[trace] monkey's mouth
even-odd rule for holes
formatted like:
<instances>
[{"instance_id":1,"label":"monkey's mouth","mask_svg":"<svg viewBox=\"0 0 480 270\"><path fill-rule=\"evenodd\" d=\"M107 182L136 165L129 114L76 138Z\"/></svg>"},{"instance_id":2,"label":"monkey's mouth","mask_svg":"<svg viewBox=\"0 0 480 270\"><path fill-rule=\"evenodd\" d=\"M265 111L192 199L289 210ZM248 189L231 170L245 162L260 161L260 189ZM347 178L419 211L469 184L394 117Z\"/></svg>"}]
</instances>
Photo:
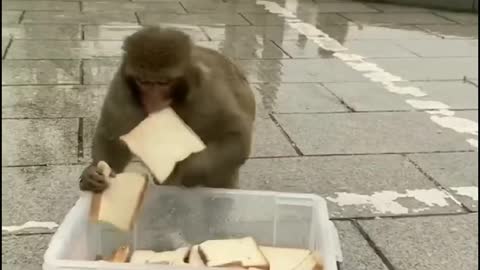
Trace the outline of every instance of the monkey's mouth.
<instances>
[{"instance_id":1,"label":"monkey's mouth","mask_svg":"<svg viewBox=\"0 0 480 270\"><path fill-rule=\"evenodd\" d=\"M154 91L156 92L140 93L140 98L142 105L142 106L147 114L153 113L154 112L159 111L169 106L170 106L171 102L172 102L171 91Z\"/></svg>"}]
</instances>

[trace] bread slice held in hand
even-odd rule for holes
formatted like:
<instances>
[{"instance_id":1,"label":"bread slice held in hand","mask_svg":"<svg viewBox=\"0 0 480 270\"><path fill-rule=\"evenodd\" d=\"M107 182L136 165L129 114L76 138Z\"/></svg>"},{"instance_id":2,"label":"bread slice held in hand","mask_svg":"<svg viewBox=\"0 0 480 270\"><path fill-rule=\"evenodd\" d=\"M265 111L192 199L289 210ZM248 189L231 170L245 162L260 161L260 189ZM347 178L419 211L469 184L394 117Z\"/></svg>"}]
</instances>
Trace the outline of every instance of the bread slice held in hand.
<instances>
[{"instance_id":1,"label":"bread slice held in hand","mask_svg":"<svg viewBox=\"0 0 480 270\"><path fill-rule=\"evenodd\" d=\"M127 231L132 229L136 217L143 200L144 195L147 185L147 180L144 175L136 173L121 173L112 178L109 177L111 170L108 164L101 160L97 165L107 179L109 186L103 193L93 195L92 199L90 217L95 222L102 222L111 224L120 230Z\"/></svg>"},{"instance_id":2,"label":"bread slice held in hand","mask_svg":"<svg viewBox=\"0 0 480 270\"><path fill-rule=\"evenodd\" d=\"M238 266L246 268L251 267L255 267L263 269L268 269L268 262L259 249L255 241L252 237L245 237L247 238L219 240L209 240L204 242L199 245L199 251L204 259L205 257L206 265L212 267L217 267Z\"/></svg>"},{"instance_id":3,"label":"bread slice held in hand","mask_svg":"<svg viewBox=\"0 0 480 270\"><path fill-rule=\"evenodd\" d=\"M120 137L120 140L126 143L131 152L141 159L152 172L156 179L161 183L166 180L173 170L176 163L185 159L193 153L197 153L205 149L205 145L201 140L185 122L177 115L173 109L169 107L160 111L151 114L132 130L128 133Z\"/></svg>"}]
</instances>

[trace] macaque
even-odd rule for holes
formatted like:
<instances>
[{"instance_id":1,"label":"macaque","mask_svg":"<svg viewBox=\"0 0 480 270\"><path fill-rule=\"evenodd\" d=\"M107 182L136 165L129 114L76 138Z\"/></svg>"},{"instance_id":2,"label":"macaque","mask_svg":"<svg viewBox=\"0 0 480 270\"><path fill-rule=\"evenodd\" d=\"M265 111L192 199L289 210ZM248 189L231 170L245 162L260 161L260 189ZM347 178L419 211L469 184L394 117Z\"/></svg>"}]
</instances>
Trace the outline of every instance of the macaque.
<instances>
[{"instance_id":1,"label":"macaque","mask_svg":"<svg viewBox=\"0 0 480 270\"><path fill-rule=\"evenodd\" d=\"M108 187L105 177L98 172L97 163L102 160L108 163L113 170L112 175L124 171L126 166L132 161L132 155L126 145L119 140L120 136L126 134L142 121L149 114L170 106L201 139L207 146L205 150L191 155L186 159L178 163L165 183L173 185L236 188L238 181L238 170L250 155L252 138L252 132L255 115L255 102L253 93L243 72L225 56L213 50L194 45L188 35L180 31L153 26L143 28L125 39L123 46L124 53L121 64L110 85L95 132L92 147L92 162L83 172L80 178L80 189L99 193Z\"/></svg>"}]
</instances>

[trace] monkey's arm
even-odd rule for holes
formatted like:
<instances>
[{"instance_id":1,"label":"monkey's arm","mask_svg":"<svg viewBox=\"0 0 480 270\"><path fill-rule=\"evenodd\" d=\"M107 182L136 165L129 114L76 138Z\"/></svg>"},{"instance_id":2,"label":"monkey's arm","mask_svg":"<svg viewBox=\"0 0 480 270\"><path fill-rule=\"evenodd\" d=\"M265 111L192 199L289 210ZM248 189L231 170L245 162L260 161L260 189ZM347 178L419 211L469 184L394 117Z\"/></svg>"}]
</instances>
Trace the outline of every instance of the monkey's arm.
<instances>
[{"instance_id":1,"label":"monkey's arm","mask_svg":"<svg viewBox=\"0 0 480 270\"><path fill-rule=\"evenodd\" d=\"M126 145L125 145L117 138L109 138L108 133L107 134L101 126L101 122L99 122L99 126L95 134L92 145L92 160L93 164L97 164L99 161L103 161L107 162L114 172L122 172L125 167L132 157Z\"/></svg>"},{"instance_id":2,"label":"monkey's arm","mask_svg":"<svg viewBox=\"0 0 480 270\"><path fill-rule=\"evenodd\" d=\"M95 164L102 160L108 163L115 172L122 172L126 165L131 160L132 156L127 146L120 141L119 137L125 134L135 127L144 117L143 112L135 104L131 96L128 86L122 77L120 72L117 72L112 81L103 105L101 113L95 132L92 145L92 159Z\"/></svg>"}]
</instances>

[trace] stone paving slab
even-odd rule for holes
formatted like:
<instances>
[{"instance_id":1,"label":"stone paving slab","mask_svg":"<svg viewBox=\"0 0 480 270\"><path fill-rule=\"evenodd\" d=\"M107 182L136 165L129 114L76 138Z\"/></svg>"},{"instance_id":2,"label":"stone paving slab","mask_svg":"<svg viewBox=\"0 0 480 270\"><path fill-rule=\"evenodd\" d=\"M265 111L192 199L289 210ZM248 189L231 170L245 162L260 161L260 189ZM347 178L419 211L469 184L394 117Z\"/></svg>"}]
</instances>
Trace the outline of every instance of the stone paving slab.
<instances>
[{"instance_id":1,"label":"stone paving slab","mask_svg":"<svg viewBox=\"0 0 480 270\"><path fill-rule=\"evenodd\" d=\"M139 12L138 14L140 21L143 25L149 25L156 24L171 23L193 25L215 25L219 24L224 25L250 25L243 17L238 14L219 13L205 14L188 14L184 15L153 13Z\"/></svg>"},{"instance_id":2,"label":"stone paving slab","mask_svg":"<svg viewBox=\"0 0 480 270\"><path fill-rule=\"evenodd\" d=\"M374 114L368 113L342 114L277 114L275 117L293 141L304 154L313 155L376 153L425 152L438 151L449 151L474 150L465 140L467 137L451 130L442 128L430 120L428 114L423 112L379 112Z\"/></svg>"},{"instance_id":3,"label":"stone paving slab","mask_svg":"<svg viewBox=\"0 0 480 270\"><path fill-rule=\"evenodd\" d=\"M364 24L381 24L385 25L392 24L408 25L433 24L455 24L455 22L443 18L430 13L379 13L375 14L365 13L340 13L345 17L357 23Z\"/></svg>"},{"instance_id":4,"label":"stone paving slab","mask_svg":"<svg viewBox=\"0 0 480 270\"><path fill-rule=\"evenodd\" d=\"M80 11L80 2L51 1L15 1L10 0L6 1L2 1L2 10L19 10L40 11Z\"/></svg>"},{"instance_id":5,"label":"stone paving slab","mask_svg":"<svg viewBox=\"0 0 480 270\"><path fill-rule=\"evenodd\" d=\"M247 74L248 78L251 83L273 82L284 83L327 82L346 81L365 81L367 79L349 67L339 60L335 59L289 59L287 60L237 60L236 62L244 69Z\"/></svg>"},{"instance_id":6,"label":"stone paving slab","mask_svg":"<svg viewBox=\"0 0 480 270\"><path fill-rule=\"evenodd\" d=\"M209 1L194 1L182 0L181 2L183 6L184 6L188 13L230 13L234 14L240 12L245 12L264 13L268 12L261 6L254 3L256 2L241 1L243 2L227 2L221 1L217 2Z\"/></svg>"},{"instance_id":7,"label":"stone paving slab","mask_svg":"<svg viewBox=\"0 0 480 270\"><path fill-rule=\"evenodd\" d=\"M327 26L321 27L321 30L326 33L331 37L337 40L341 43L346 40L412 40L418 39L437 40L440 38L433 34L420 29L416 26L404 25L390 25L386 26L376 25L358 25L350 24L346 26L341 25L335 26Z\"/></svg>"},{"instance_id":8,"label":"stone paving slab","mask_svg":"<svg viewBox=\"0 0 480 270\"><path fill-rule=\"evenodd\" d=\"M286 54L271 41L268 40L245 39L240 41L203 41L197 42L198 45L218 51L227 56L236 59L279 59L288 58L290 57Z\"/></svg>"},{"instance_id":9,"label":"stone paving slab","mask_svg":"<svg viewBox=\"0 0 480 270\"><path fill-rule=\"evenodd\" d=\"M478 110L467 110L463 111L459 111L455 112L455 114L458 118L459 117L471 120L475 122L478 122Z\"/></svg>"},{"instance_id":10,"label":"stone paving slab","mask_svg":"<svg viewBox=\"0 0 480 270\"><path fill-rule=\"evenodd\" d=\"M2 60L2 85L37 84L80 84L80 61L70 60L37 60L39 61L31 60Z\"/></svg>"},{"instance_id":11,"label":"stone paving slab","mask_svg":"<svg viewBox=\"0 0 480 270\"><path fill-rule=\"evenodd\" d=\"M367 5L363 3L349 2L345 1L343 2L339 2L335 3L335 2L330 3L326 2L314 4L313 8L307 5L301 5L300 8L304 7L304 13L310 12L315 13L327 13L350 12L367 13L371 12L375 13L379 11L378 10Z\"/></svg>"},{"instance_id":12,"label":"stone paving slab","mask_svg":"<svg viewBox=\"0 0 480 270\"><path fill-rule=\"evenodd\" d=\"M247 39L274 40L272 41L291 40L296 40L301 39L306 37L302 34L301 34L296 30L290 27L286 26L205 26L201 28L203 28L205 32L211 40L216 41L241 41Z\"/></svg>"},{"instance_id":13,"label":"stone paving slab","mask_svg":"<svg viewBox=\"0 0 480 270\"><path fill-rule=\"evenodd\" d=\"M15 40L12 44L7 55L7 59L74 59L108 57L118 57L122 55L122 49L121 49L123 42L119 41L47 41Z\"/></svg>"},{"instance_id":14,"label":"stone paving slab","mask_svg":"<svg viewBox=\"0 0 480 270\"><path fill-rule=\"evenodd\" d=\"M405 5L399 5L380 3L367 3L368 6L381 11L388 13L400 12L403 13L408 12L426 12L430 13L432 11L429 9L420 7L416 7Z\"/></svg>"},{"instance_id":15,"label":"stone paving slab","mask_svg":"<svg viewBox=\"0 0 480 270\"><path fill-rule=\"evenodd\" d=\"M420 25L416 27L418 27L425 30L429 32L437 35L445 39L478 39L478 25Z\"/></svg>"},{"instance_id":16,"label":"stone paving slab","mask_svg":"<svg viewBox=\"0 0 480 270\"><path fill-rule=\"evenodd\" d=\"M78 179L82 170L84 169L84 165L72 165L74 166L22 167L2 168L2 226L16 225L20 225L30 221L46 221L60 223L66 214L77 200L80 193L78 186ZM26 230L22 231L22 233L29 232Z\"/></svg>"},{"instance_id":17,"label":"stone paving slab","mask_svg":"<svg viewBox=\"0 0 480 270\"><path fill-rule=\"evenodd\" d=\"M263 14L242 12L241 14L248 20L251 24L259 26L281 26L285 24L285 19L273 14ZM318 16L314 16L314 20L315 24L319 27L327 25L344 25L348 23L347 19L337 14L323 14ZM308 18L310 14L307 15L303 14L299 14L299 18L307 22L309 22Z\"/></svg>"},{"instance_id":18,"label":"stone paving slab","mask_svg":"<svg viewBox=\"0 0 480 270\"><path fill-rule=\"evenodd\" d=\"M340 269L345 270L386 270L388 269L360 233L357 228L354 227L350 221L334 221L339 235L343 256L343 261Z\"/></svg>"},{"instance_id":19,"label":"stone paving slab","mask_svg":"<svg viewBox=\"0 0 480 270\"><path fill-rule=\"evenodd\" d=\"M420 168L436 181L446 188L460 201L472 211L478 211L478 152L468 152L466 153L442 153L422 154L408 155Z\"/></svg>"},{"instance_id":20,"label":"stone paving slab","mask_svg":"<svg viewBox=\"0 0 480 270\"><path fill-rule=\"evenodd\" d=\"M134 24L138 22L134 12L112 12L108 11L104 12L67 12L33 11L27 11L24 16L22 22L29 23L45 23L68 24Z\"/></svg>"},{"instance_id":21,"label":"stone paving slab","mask_svg":"<svg viewBox=\"0 0 480 270\"><path fill-rule=\"evenodd\" d=\"M87 86L68 86L6 86L2 87L2 118L59 118L92 117L98 115L107 91L107 86Z\"/></svg>"},{"instance_id":22,"label":"stone paving slab","mask_svg":"<svg viewBox=\"0 0 480 270\"><path fill-rule=\"evenodd\" d=\"M42 266L41 265L29 264L2 264L2 269L9 270L42 270Z\"/></svg>"},{"instance_id":23,"label":"stone paving slab","mask_svg":"<svg viewBox=\"0 0 480 270\"><path fill-rule=\"evenodd\" d=\"M92 1L83 3L83 11L88 12L99 12L107 10L124 11L144 11L157 10L161 13L180 14L186 14L185 9L181 6L179 2L173 2L147 3L120 2L120 3L109 1L104 2L100 1L97 2Z\"/></svg>"},{"instance_id":24,"label":"stone paving slab","mask_svg":"<svg viewBox=\"0 0 480 270\"><path fill-rule=\"evenodd\" d=\"M278 85L272 84L254 84L252 87L256 96L257 105L257 109L262 110L267 113L308 113L331 112L345 112L349 111L333 94L320 84L304 83L291 83Z\"/></svg>"},{"instance_id":25,"label":"stone paving slab","mask_svg":"<svg viewBox=\"0 0 480 270\"><path fill-rule=\"evenodd\" d=\"M95 59L87 60L83 61L83 76L84 84L108 84L112 79L114 75L117 70L120 63L120 58L113 58L111 59Z\"/></svg>"},{"instance_id":26,"label":"stone paving slab","mask_svg":"<svg viewBox=\"0 0 480 270\"><path fill-rule=\"evenodd\" d=\"M455 12L439 11L435 13L447 19L458 23L467 25L472 24L477 24L478 26L478 15L474 13Z\"/></svg>"},{"instance_id":27,"label":"stone paving slab","mask_svg":"<svg viewBox=\"0 0 480 270\"><path fill-rule=\"evenodd\" d=\"M445 57L440 58L423 58L375 59L374 62L383 69L404 79L409 80L461 80L465 77L478 78L478 58L462 57L464 58ZM448 69L444 67L449 67Z\"/></svg>"},{"instance_id":28,"label":"stone paving slab","mask_svg":"<svg viewBox=\"0 0 480 270\"><path fill-rule=\"evenodd\" d=\"M383 85L376 83L328 83L324 86L333 92L337 96L356 111L388 111L415 110L412 106L404 101L413 97L389 92ZM398 85L417 87L423 92L427 94L425 97L417 97L414 99L429 101L434 100L448 105L452 109L478 109L478 89L474 86L468 83L462 81L450 82L445 81L443 82L418 82L398 83ZM425 103L425 109L438 109L437 103Z\"/></svg>"},{"instance_id":29,"label":"stone paving slab","mask_svg":"<svg viewBox=\"0 0 480 270\"><path fill-rule=\"evenodd\" d=\"M370 217L377 216L434 214L463 212L461 206L448 194L440 190L405 157L398 155L360 155L352 156L313 157L260 159L249 160L241 170L240 187L246 189L275 190L273 191L315 193L327 199L330 216L336 218ZM439 200L431 200L431 196Z\"/></svg>"},{"instance_id":30,"label":"stone paving slab","mask_svg":"<svg viewBox=\"0 0 480 270\"><path fill-rule=\"evenodd\" d=\"M422 57L455 57L474 56L478 56L478 40L440 40L442 41L434 40L401 40L395 42L403 48L405 48Z\"/></svg>"},{"instance_id":31,"label":"stone paving slab","mask_svg":"<svg viewBox=\"0 0 480 270\"><path fill-rule=\"evenodd\" d=\"M128 36L139 30L143 26L137 25L86 25L83 27L85 40L124 40ZM193 41L204 41L208 40L208 38L201 28L195 26L185 27L169 25L163 25L172 28L178 29L186 33L191 37Z\"/></svg>"},{"instance_id":32,"label":"stone paving slab","mask_svg":"<svg viewBox=\"0 0 480 270\"><path fill-rule=\"evenodd\" d=\"M251 157L264 157L287 156L297 156L296 152L278 126L274 122L269 119L257 118L255 122L253 142L252 151Z\"/></svg>"},{"instance_id":33,"label":"stone paving slab","mask_svg":"<svg viewBox=\"0 0 480 270\"><path fill-rule=\"evenodd\" d=\"M4 130L8 130L2 137L2 166L39 165L57 163L72 163L77 162L77 143L78 119L41 119L36 120L26 119L2 119L2 126Z\"/></svg>"},{"instance_id":34,"label":"stone paving slab","mask_svg":"<svg viewBox=\"0 0 480 270\"><path fill-rule=\"evenodd\" d=\"M417 270L423 270L478 269L478 214L467 214L469 215L451 216L423 217L403 219L385 219L377 220L359 221L361 225L375 243L390 261L395 269L402 270L416 269Z\"/></svg>"},{"instance_id":35,"label":"stone paving slab","mask_svg":"<svg viewBox=\"0 0 480 270\"><path fill-rule=\"evenodd\" d=\"M359 54L366 58L390 58L394 57L397 58L408 57L406 58L416 57L415 54L391 41L385 40L376 40L372 41L368 40L351 40L345 41L342 45L348 48L351 53ZM293 41L287 41L277 42L278 46L282 48L287 54L296 59L301 58L331 57L333 53L330 51L326 51L321 48L315 43L310 41L303 42Z\"/></svg>"},{"instance_id":36,"label":"stone paving slab","mask_svg":"<svg viewBox=\"0 0 480 270\"><path fill-rule=\"evenodd\" d=\"M10 36L16 39L44 39L67 40L81 40L81 29L79 25L69 25L41 24L14 24L12 25L2 25L2 36Z\"/></svg>"},{"instance_id":37,"label":"stone paving slab","mask_svg":"<svg viewBox=\"0 0 480 270\"><path fill-rule=\"evenodd\" d=\"M478 88L468 83L461 81L456 82L419 82L409 83L409 84L420 89L428 95L417 99L424 100L434 100L442 102L448 105L453 109L478 109Z\"/></svg>"},{"instance_id":38,"label":"stone paving slab","mask_svg":"<svg viewBox=\"0 0 480 270\"><path fill-rule=\"evenodd\" d=\"M342 100L350 107L357 112L376 111L388 111L392 110L399 111L403 110L408 111L414 108L405 102L405 97L388 91L381 84L368 82L364 83L358 83L354 82L352 83L325 83L325 87L331 91Z\"/></svg>"},{"instance_id":39,"label":"stone paving slab","mask_svg":"<svg viewBox=\"0 0 480 270\"><path fill-rule=\"evenodd\" d=\"M47 248L52 234L42 234L40 235L4 236L2 234L2 265L4 264L9 265L13 264L28 265L34 269L34 265L42 266L43 260L43 255Z\"/></svg>"},{"instance_id":40,"label":"stone paving slab","mask_svg":"<svg viewBox=\"0 0 480 270\"><path fill-rule=\"evenodd\" d=\"M21 16L23 12L21 11L2 11L2 24L19 23L20 19Z\"/></svg>"}]
</instances>

